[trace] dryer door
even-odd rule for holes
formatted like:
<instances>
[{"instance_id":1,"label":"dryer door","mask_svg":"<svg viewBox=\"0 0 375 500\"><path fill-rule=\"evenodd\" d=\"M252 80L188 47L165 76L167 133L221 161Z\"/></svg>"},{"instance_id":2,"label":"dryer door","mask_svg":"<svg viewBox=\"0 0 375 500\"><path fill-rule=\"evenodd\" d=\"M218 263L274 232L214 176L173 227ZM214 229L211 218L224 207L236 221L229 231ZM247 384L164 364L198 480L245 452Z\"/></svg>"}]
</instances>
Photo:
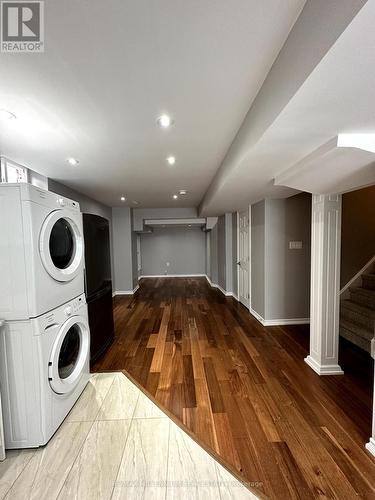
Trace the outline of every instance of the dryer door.
<instances>
[{"instance_id":1,"label":"dryer door","mask_svg":"<svg viewBox=\"0 0 375 500\"><path fill-rule=\"evenodd\" d=\"M45 220L41 230L39 246L41 258L44 266L46 270L55 280L63 282L70 281L82 270L84 254L83 249L83 238L80 229L67 210L55 210Z\"/></svg>"},{"instance_id":2,"label":"dryer door","mask_svg":"<svg viewBox=\"0 0 375 500\"><path fill-rule=\"evenodd\" d=\"M53 345L49 362L49 381L52 389L59 394L65 394L74 390L82 375L83 371L87 370L90 348L90 340L89 327L86 319L81 316L73 316L66 321L60 329Z\"/></svg>"}]
</instances>

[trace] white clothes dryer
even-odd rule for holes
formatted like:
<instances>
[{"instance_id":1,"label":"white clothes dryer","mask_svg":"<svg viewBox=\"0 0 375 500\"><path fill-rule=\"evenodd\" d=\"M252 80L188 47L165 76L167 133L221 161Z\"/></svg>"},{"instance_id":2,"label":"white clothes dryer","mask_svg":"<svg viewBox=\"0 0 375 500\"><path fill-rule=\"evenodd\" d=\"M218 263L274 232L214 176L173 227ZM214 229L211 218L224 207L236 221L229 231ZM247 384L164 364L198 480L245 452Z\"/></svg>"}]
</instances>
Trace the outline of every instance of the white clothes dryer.
<instances>
[{"instance_id":1,"label":"white clothes dryer","mask_svg":"<svg viewBox=\"0 0 375 500\"><path fill-rule=\"evenodd\" d=\"M37 317L76 297L84 292L84 248L82 222L79 203L25 183L19 184L0 184L0 316L6 320L19 320Z\"/></svg>"},{"instance_id":2,"label":"white clothes dryer","mask_svg":"<svg viewBox=\"0 0 375 500\"><path fill-rule=\"evenodd\" d=\"M24 321L7 321L0 337L0 383L3 406L5 448L21 448L36 447L46 444L61 424L84 389L90 377L89 371L90 337L85 296L83 295L37 318Z\"/></svg>"}]
</instances>

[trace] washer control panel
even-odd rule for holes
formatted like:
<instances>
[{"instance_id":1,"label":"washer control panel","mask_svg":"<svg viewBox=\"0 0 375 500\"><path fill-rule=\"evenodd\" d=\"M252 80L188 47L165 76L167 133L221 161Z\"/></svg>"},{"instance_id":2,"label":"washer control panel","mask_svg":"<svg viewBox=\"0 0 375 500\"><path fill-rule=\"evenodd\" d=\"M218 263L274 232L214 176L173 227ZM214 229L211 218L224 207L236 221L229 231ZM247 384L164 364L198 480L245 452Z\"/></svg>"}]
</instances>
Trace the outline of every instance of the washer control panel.
<instances>
[{"instance_id":1,"label":"washer control panel","mask_svg":"<svg viewBox=\"0 0 375 500\"><path fill-rule=\"evenodd\" d=\"M86 305L86 301L85 296L83 293L82 295L73 300L66 304L34 320L38 323L38 327L34 331L36 336L44 332L52 331L56 328L60 328L63 323L68 319L73 316L78 315L82 315L82 310Z\"/></svg>"}]
</instances>

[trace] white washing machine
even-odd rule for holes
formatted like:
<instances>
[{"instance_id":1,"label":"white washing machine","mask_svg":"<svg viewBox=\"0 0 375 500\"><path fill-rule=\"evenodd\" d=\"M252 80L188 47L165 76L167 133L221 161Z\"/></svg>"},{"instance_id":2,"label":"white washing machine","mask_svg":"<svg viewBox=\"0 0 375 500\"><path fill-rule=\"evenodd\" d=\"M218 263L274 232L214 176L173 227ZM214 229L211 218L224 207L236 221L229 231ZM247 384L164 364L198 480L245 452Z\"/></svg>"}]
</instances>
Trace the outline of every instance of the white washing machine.
<instances>
[{"instance_id":1,"label":"white washing machine","mask_svg":"<svg viewBox=\"0 0 375 500\"><path fill-rule=\"evenodd\" d=\"M73 406L89 380L89 363L90 339L85 294L37 318L24 321L7 321L0 337L0 388L2 396L4 424L5 448L21 448L36 447L46 444L58 428Z\"/></svg>"},{"instance_id":2,"label":"white washing machine","mask_svg":"<svg viewBox=\"0 0 375 500\"><path fill-rule=\"evenodd\" d=\"M18 320L36 317L76 297L84 292L84 257L82 219L79 203L29 184L21 183L19 184L0 184L0 318L7 320Z\"/></svg>"}]
</instances>

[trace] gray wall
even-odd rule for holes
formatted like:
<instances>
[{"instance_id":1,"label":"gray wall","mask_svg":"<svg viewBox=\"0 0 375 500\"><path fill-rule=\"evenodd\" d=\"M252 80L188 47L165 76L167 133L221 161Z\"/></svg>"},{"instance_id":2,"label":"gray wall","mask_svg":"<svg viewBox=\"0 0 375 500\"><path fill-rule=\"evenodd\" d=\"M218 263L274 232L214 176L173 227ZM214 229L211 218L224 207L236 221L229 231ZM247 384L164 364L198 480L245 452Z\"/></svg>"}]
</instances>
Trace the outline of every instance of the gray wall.
<instances>
[{"instance_id":1,"label":"gray wall","mask_svg":"<svg viewBox=\"0 0 375 500\"><path fill-rule=\"evenodd\" d=\"M251 209L251 265L251 307L266 320L279 319L296 319L309 318L310 287L311 241L311 195L304 193L285 199L268 199L253 205ZM299 250L289 250L289 241L303 241L303 248Z\"/></svg>"},{"instance_id":2,"label":"gray wall","mask_svg":"<svg viewBox=\"0 0 375 500\"><path fill-rule=\"evenodd\" d=\"M153 234L141 234L142 276L175 274L179 275L190 274L205 274L206 242L206 237L204 232L200 228L176 227L167 227L163 228L154 228Z\"/></svg>"},{"instance_id":3,"label":"gray wall","mask_svg":"<svg viewBox=\"0 0 375 500\"><path fill-rule=\"evenodd\" d=\"M259 202L251 207L251 246L250 250L251 260L251 293L250 291L251 308L258 313L261 317L265 318L265 199L264 201Z\"/></svg>"},{"instance_id":4,"label":"gray wall","mask_svg":"<svg viewBox=\"0 0 375 500\"><path fill-rule=\"evenodd\" d=\"M265 272L266 302L265 319L272 319L305 318L309 317L310 291L311 243L311 195L303 193L286 199L278 200L267 200L266 206L265 255ZM299 250L289 250L289 241L303 241L303 248Z\"/></svg>"},{"instance_id":5,"label":"gray wall","mask_svg":"<svg viewBox=\"0 0 375 500\"><path fill-rule=\"evenodd\" d=\"M122 208L112 208L113 239L114 273L114 290L118 292L125 292L133 290L134 286L133 271L132 244L132 216L131 209L127 207Z\"/></svg>"},{"instance_id":6,"label":"gray wall","mask_svg":"<svg viewBox=\"0 0 375 500\"><path fill-rule=\"evenodd\" d=\"M224 291L237 294L237 271L236 267L237 249L237 228L236 213L226 213L218 218L216 225L212 229L209 234L210 247L209 260L209 264L207 267L211 273L209 276L212 282L219 285Z\"/></svg>"},{"instance_id":7,"label":"gray wall","mask_svg":"<svg viewBox=\"0 0 375 500\"><path fill-rule=\"evenodd\" d=\"M48 179L48 190L58 194L72 199L80 203L80 207L82 212L94 214L101 216L111 221L112 217L112 209L109 207L65 185L53 180L54 179Z\"/></svg>"}]
</instances>

